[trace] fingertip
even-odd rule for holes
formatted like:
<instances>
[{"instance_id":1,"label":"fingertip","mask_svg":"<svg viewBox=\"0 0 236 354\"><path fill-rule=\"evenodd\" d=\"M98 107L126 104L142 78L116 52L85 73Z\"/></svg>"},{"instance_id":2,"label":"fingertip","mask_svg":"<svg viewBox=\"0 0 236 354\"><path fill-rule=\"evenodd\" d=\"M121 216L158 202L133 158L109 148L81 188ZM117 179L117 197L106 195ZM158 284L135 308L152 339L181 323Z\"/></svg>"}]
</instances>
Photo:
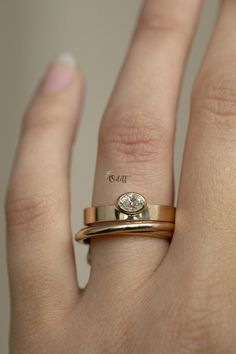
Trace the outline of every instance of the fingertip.
<instances>
[{"instance_id":1,"label":"fingertip","mask_svg":"<svg viewBox=\"0 0 236 354\"><path fill-rule=\"evenodd\" d=\"M77 60L75 56L75 55L70 52L64 52L60 54L52 61L55 63L62 63L67 64L71 66L76 68L78 65Z\"/></svg>"},{"instance_id":2,"label":"fingertip","mask_svg":"<svg viewBox=\"0 0 236 354\"><path fill-rule=\"evenodd\" d=\"M51 64L57 65L61 64L62 65L68 65L71 69L72 71L74 68L74 74L78 77L81 84L82 85L84 84L85 78L84 74L81 67L78 62L76 55L70 52L65 51L60 54L55 58L51 61Z\"/></svg>"},{"instance_id":3,"label":"fingertip","mask_svg":"<svg viewBox=\"0 0 236 354\"><path fill-rule=\"evenodd\" d=\"M81 85L83 81L81 71L79 68L78 63L74 55L68 52L64 52L51 61L45 73L42 78L38 88L38 94L48 95L52 94L56 94L67 90L71 86L72 82L76 80L76 78L80 80Z\"/></svg>"}]
</instances>

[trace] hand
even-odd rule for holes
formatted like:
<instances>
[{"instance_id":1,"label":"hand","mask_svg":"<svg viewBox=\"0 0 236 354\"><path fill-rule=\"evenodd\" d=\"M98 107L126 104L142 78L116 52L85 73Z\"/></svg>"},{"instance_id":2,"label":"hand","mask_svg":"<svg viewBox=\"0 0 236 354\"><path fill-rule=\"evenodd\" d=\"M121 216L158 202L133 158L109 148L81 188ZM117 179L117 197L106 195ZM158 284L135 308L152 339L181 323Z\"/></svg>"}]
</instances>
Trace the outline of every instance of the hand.
<instances>
[{"instance_id":1,"label":"hand","mask_svg":"<svg viewBox=\"0 0 236 354\"><path fill-rule=\"evenodd\" d=\"M83 79L70 58L58 60L50 66L25 115L15 164L12 173L6 200L8 255L12 308L10 341L11 353L18 354L88 354L99 353L152 354L215 353L223 354L236 353L236 274L235 270L236 240L236 70L236 0L223 0L219 16L205 59L193 88L191 116L184 157L177 208L175 233L170 245L166 240L147 237L114 237L110 235L91 239L92 266L90 279L85 289L78 289L73 253L70 220L69 165L83 88ZM92 205L111 205L122 192L134 190L144 194L151 204L171 205L173 201L173 148L176 111L182 75L189 47L197 21L201 4L200 0L148 0L145 4L126 60L101 123L93 200ZM107 171L128 175L127 183L108 183L104 177Z\"/></svg>"}]
</instances>

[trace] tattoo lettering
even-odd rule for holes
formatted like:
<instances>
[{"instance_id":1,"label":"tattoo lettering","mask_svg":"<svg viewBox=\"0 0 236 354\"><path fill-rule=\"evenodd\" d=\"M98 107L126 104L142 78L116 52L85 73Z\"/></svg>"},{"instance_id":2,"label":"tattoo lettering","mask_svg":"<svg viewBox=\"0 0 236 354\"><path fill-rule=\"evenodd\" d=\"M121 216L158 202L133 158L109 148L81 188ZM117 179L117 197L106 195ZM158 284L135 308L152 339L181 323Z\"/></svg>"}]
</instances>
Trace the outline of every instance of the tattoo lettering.
<instances>
[{"instance_id":1,"label":"tattoo lettering","mask_svg":"<svg viewBox=\"0 0 236 354\"><path fill-rule=\"evenodd\" d=\"M109 182L110 183L127 183L129 175L117 174L116 174L111 171L107 171L105 176L105 180Z\"/></svg>"}]
</instances>

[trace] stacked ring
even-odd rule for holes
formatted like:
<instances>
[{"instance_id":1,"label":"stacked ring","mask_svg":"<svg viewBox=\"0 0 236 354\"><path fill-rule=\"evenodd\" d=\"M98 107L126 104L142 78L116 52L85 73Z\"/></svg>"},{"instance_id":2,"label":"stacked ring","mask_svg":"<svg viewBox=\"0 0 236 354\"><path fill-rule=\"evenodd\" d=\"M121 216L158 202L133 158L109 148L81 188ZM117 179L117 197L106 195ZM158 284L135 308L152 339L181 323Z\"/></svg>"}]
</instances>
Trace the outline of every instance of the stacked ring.
<instances>
[{"instance_id":1,"label":"stacked ring","mask_svg":"<svg viewBox=\"0 0 236 354\"><path fill-rule=\"evenodd\" d=\"M114 236L126 236L130 235L141 236L146 236L160 238L169 239L173 236L175 221L175 208L171 206L153 205L147 204L146 199L140 194L136 192L127 192L118 197L115 205L93 207L84 209L84 224L88 226L83 228L76 234L75 239L84 243L89 243L91 238L97 236L113 235Z\"/></svg>"}]
</instances>

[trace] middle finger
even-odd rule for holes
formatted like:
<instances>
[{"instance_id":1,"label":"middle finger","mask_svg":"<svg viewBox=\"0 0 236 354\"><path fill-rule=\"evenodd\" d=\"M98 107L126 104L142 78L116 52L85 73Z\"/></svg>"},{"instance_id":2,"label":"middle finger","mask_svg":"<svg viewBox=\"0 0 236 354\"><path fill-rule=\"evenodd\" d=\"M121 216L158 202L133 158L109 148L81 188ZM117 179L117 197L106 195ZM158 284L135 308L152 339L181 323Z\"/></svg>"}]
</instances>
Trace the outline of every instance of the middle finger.
<instances>
[{"instance_id":1,"label":"middle finger","mask_svg":"<svg viewBox=\"0 0 236 354\"><path fill-rule=\"evenodd\" d=\"M205 274L206 270L211 271L216 277L222 276L222 269L225 277L225 265L235 268L235 232L236 220L235 216L236 164L236 91L235 78L236 72L235 68L236 52L235 46L236 36L236 1L222 0L219 14L211 41L193 90L192 111L187 140L179 195L176 231L172 245L173 259L177 260L177 253L181 254L181 258L189 263L184 265L187 270L193 266L193 258L201 271L201 275ZM231 276L236 273L232 271Z\"/></svg>"}]
</instances>

